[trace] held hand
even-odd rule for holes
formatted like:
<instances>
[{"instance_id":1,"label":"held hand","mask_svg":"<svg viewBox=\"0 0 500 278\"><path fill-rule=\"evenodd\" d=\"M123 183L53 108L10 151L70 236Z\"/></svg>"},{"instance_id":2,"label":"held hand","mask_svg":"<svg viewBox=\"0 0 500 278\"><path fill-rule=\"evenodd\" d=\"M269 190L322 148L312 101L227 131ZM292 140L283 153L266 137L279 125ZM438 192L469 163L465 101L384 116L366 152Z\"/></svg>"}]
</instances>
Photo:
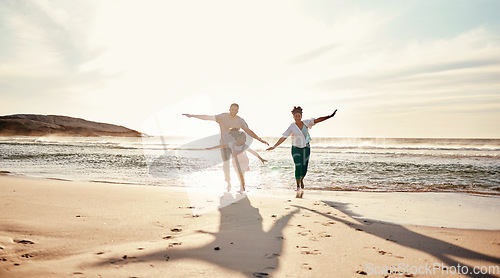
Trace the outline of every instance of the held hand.
<instances>
[{"instance_id":1,"label":"held hand","mask_svg":"<svg viewBox=\"0 0 500 278\"><path fill-rule=\"evenodd\" d=\"M270 144L266 141L261 139L260 142L262 142L262 143L267 145L268 147L269 145Z\"/></svg>"},{"instance_id":2,"label":"held hand","mask_svg":"<svg viewBox=\"0 0 500 278\"><path fill-rule=\"evenodd\" d=\"M266 151L270 151L275 149L275 146L274 146L267 148Z\"/></svg>"}]
</instances>

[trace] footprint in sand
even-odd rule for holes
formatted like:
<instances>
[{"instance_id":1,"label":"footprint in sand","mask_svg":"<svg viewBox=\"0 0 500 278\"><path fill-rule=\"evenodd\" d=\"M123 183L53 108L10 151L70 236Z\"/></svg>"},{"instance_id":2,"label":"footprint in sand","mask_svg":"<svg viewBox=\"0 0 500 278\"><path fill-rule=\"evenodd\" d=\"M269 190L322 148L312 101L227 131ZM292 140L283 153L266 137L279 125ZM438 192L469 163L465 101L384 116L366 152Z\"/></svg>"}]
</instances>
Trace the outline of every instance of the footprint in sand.
<instances>
[{"instance_id":1,"label":"footprint in sand","mask_svg":"<svg viewBox=\"0 0 500 278\"><path fill-rule=\"evenodd\" d=\"M320 250L315 250L313 251L302 251L301 254L306 255L318 255L322 253L318 251Z\"/></svg>"},{"instance_id":2,"label":"footprint in sand","mask_svg":"<svg viewBox=\"0 0 500 278\"><path fill-rule=\"evenodd\" d=\"M319 235L321 237L331 237L331 235L326 232L320 232Z\"/></svg>"},{"instance_id":3,"label":"footprint in sand","mask_svg":"<svg viewBox=\"0 0 500 278\"><path fill-rule=\"evenodd\" d=\"M14 240L14 242L21 244L35 244L34 242L27 240Z\"/></svg>"},{"instance_id":4,"label":"footprint in sand","mask_svg":"<svg viewBox=\"0 0 500 278\"><path fill-rule=\"evenodd\" d=\"M182 242L173 242L175 243L170 243L168 246L168 248L171 248L175 246L179 246L182 245Z\"/></svg>"},{"instance_id":5,"label":"footprint in sand","mask_svg":"<svg viewBox=\"0 0 500 278\"><path fill-rule=\"evenodd\" d=\"M393 255L391 252L387 252L382 250L375 247L372 248L378 251L377 252L381 255L387 255L395 258L404 259L404 257L400 256Z\"/></svg>"}]
</instances>

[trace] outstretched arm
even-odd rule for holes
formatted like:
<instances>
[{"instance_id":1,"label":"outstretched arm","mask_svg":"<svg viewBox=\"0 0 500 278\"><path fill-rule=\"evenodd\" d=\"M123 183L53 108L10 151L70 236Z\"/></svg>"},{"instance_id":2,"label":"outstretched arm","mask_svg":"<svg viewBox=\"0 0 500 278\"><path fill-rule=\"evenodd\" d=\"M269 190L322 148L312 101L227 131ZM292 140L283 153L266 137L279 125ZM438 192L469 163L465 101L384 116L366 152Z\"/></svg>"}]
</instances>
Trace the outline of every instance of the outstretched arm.
<instances>
[{"instance_id":1,"label":"outstretched arm","mask_svg":"<svg viewBox=\"0 0 500 278\"><path fill-rule=\"evenodd\" d=\"M269 143L256 135L251 129L244 129L245 132L253 138L268 146L269 146Z\"/></svg>"},{"instance_id":2,"label":"outstretched arm","mask_svg":"<svg viewBox=\"0 0 500 278\"><path fill-rule=\"evenodd\" d=\"M257 152L249 148L246 150L248 151L252 154L254 155L261 160L261 161L264 165L264 162L268 161L264 159L257 153Z\"/></svg>"},{"instance_id":3,"label":"outstretched arm","mask_svg":"<svg viewBox=\"0 0 500 278\"><path fill-rule=\"evenodd\" d=\"M204 149L206 150L210 150L218 148L225 148L228 146L226 145L216 145L218 146L208 147Z\"/></svg>"},{"instance_id":4,"label":"outstretched arm","mask_svg":"<svg viewBox=\"0 0 500 278\"><path fill-rule=\"evenodd\" d=\"M337 108L331 115L325 116L324 117L320 117L314 120L314 124L316 124L331 118L334 116L335 116L335 115L337 111Z\"/></svg>"},{"instance_id":5,"label":"outstretched arm","mask_svg":"<svg viewBox=\"0 0 500 278\"><path fill-rule=\"evenodd\" d=\"M190 118L195 118L203 120L207 120L216 121L216 120L215 116L211 115L201 115L185 114L181 114L183 115Z\"/></svg>"},{"instance_id":6,"label":"outstretched arm","mask_svg":"<svg viewBox=\"0 0 500 278\"><path fill-rule=\"evenodd\" d=\"M285 137L281 137L276 143L275 145L267 149L269 151L274 149L282 143L288 138Z\"/></svg>"}]
</instances>

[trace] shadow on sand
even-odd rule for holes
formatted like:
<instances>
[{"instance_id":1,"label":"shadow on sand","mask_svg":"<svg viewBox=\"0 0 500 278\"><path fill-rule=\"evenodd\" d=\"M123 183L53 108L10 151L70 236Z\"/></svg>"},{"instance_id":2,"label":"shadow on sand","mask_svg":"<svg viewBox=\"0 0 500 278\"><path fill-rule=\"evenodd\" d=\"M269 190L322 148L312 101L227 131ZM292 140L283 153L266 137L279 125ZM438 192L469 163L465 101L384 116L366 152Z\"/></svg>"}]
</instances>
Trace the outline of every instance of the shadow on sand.
<instances>
[{"instance_id":1,"label":"shadow on sand","mask_svg":"<svg viewBox=\"0 0 500 278\"><path fill-rule=\"evenodd\" d=\"M367 221L360 222L354 217L360 217L348 208L349 204L337 202L325 201L322 202L344 213L352 218L357 223L353 223L340 218L301 206L295 206L295 207L313 212L327 218L344 224L358 231L367 233L380 238L391 241L397 244L427 253L446 265L454 267L459 266L466 266L471 273L474 266L467 265L458 261L453 258L458 258L474 260L478 260L491 263L497 266L500 265L500 257L495 257L479 253L475 251L458 246L454 244L450 243L414 232L400 225L390 223ZM498 277L485 274L481 274L480 277ZM467 276L475 277L480 276L471 274ZM437 273L441 273L440 269Z\"/></svg>"},{"instance_id":2,"label":"shadow on sand","mask_svg":"<svg viewBox=\"0 0 500 278\"><path fill-rule=\"evenodd\" d=\"M283 248L283 231L291 218L298 210L289 213L275 220L273 226L266 232L263 228L263 219L257 208L253 207L246 195L240 195L235 198L231 194L227 193L220 198L220 220L219 231L214 233L199 230L198 233L209 234L215 238L205 245L195 248L189 248L171 247L160 251L139 256L134 256L133 260L128 259L127 264L138 262L149 262L160 261L168 264L180 259L184 259L204 261L242 274L248 277L272 277L272 272L279 267L279 258ZM111 258L96 264L100 266L124 262L124 258Z\"/></svg>"}]
</instances>

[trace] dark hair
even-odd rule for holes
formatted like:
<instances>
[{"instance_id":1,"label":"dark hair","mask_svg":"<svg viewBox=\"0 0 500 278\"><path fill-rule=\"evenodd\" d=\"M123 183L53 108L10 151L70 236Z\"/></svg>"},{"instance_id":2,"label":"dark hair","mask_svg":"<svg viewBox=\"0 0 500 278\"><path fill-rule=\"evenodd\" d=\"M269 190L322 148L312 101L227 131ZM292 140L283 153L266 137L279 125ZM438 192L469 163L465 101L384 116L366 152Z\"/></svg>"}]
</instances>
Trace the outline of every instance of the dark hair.
<instances>
[{"instance_id":1,"label":"dark hair","mask_svg":"<svg viewBox=\"0 0 500 278\"><path fill-rule=\"evenodd\" d=\"M299 106L294 106L293 110L292 111L291 110L292 114L298 113L302 114L302 110L304 110Z\"/></svg>"},{"instance_id":2,"label":"dark hair","mask_svg":"<svg viewBox=\"0 0 500 278\"><path fill-rule=\"evenodd\" d=\"M230 128L228 132L233 138L237 139L240 134L239 128Z\"/></svg>"}]
</instances>

